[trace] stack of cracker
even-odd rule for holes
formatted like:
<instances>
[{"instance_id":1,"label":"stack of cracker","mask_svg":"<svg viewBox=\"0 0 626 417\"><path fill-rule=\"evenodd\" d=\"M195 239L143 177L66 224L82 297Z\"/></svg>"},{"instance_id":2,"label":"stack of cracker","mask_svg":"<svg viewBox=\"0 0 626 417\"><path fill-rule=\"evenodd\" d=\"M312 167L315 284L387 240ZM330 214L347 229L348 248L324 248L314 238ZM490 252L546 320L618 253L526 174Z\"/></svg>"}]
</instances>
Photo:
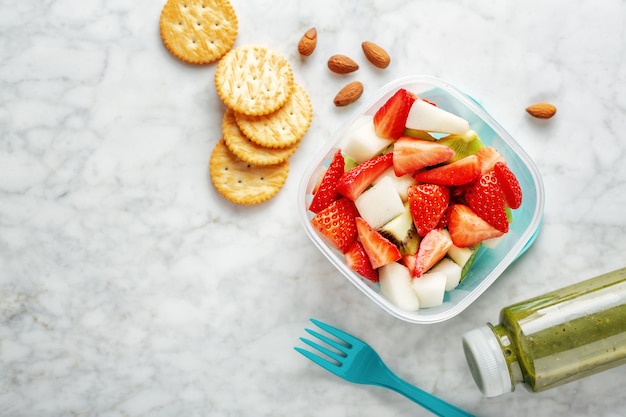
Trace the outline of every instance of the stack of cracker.
<instances>
[{"instance_id":1,"label":"stack of cracker","mask_svg":"<svg viewBox=\"0 0 626 417\"><path fill-rule=\"evenodd\" d=\"M216 68L215 85L219 96L227 107L222 122L222 137L214 147L210 160L210 173L213 184L220 194L234 203L248 205L262 203L274 197L286 182L289 170L289 157L296 151L312 120L312 107L310 99L304 88L295 82L292 69L288 61L279 53L265 46L250 45L233 48L221 58Z\"/></svg>"}]
</instances>

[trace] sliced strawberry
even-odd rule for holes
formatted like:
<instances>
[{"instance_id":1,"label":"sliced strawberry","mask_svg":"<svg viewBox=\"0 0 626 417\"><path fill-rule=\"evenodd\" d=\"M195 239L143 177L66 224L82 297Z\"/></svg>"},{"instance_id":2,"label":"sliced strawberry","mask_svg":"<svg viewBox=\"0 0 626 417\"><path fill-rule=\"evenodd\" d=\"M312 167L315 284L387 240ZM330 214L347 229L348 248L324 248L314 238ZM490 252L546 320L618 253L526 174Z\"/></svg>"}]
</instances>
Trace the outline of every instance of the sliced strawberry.
<instances>
[{"instance_id":1,"label":"sliced strawberry","mask_svg":"<svg viewBox=\"0 0 626 417\"><path fill-rule=\"evenodd\" d=\"M344 255L345 262L348 267L370 281L375 282L379 282L379 278L378 271L373 268L368 256L365 251L362 244L358 241L355 241L350 248Z\"/></svg>"},{"instance_id":2,"label":"sliced strawberry","mask_svg":"<svg viewBox=\"0 0 626 417\"><path fill-rule=\"evenodd\" d=\"M482 175L477 181L469 185L465 193L465 199L469 207L484 220L497 229L504 233L508 232L509 224L506 213L504 196L496 176L493 170Z\"/></svg>"},{"instance_id":3,"label":"sliced strawberry","mask_svg":"<svg viewBox=\"0 0 626 417\"><path fill-rule=\"evenodd\" d=\"M459 247L468 247L481 242L486 239L502 236L504 233L496 229L480 217L467 206L461 204L457 204L453 206L449 221L448 228L453 244Z\"/></svg>"},{"instance_id":4,"label":"sliced strawberry","mask_svg":"<svg viewBox=\"0 0 626 417\"><path fill-rule=\"evenodd\" d=\"M417 98L415 94L401 88L380 107L375 114L373 120L376 134L380 137L388 139L398 139L404 132L407 118L412 105Z\"/></svg>"},{"instance_id":5,"label":"sliced strawberry","mask_svg":"<svg viewBox=\"0 0 626 417\"><path fill-rule=\"evenodd\" d=\"M457 161L430 169L420 171L414 174L413 178L419 182L428 182L448 186L457 186L470 183L478 178L481 175L479 159L476 155L470 155Z\"/></svg>"},{"instance_id":6,"label":"sliced strawberry","mask_svg":"<svg viewBox=\"0 0 626 417\"><path fill-rule=\"evenodd\" d=\"M365 220L357 216L355 220L358 233L358 237L371 263L371 266L375 269L403 258L398 248L392 243L369 225Z\"/></svg>"},{"instance_id":7,"label":"sliced strawberry","mask_svg":"<svg viewBox=\"0 0 626 417\"><path fill-rule=\"evenodd\" d=\"M408 200L411 214L418 233L422 237L437 226L446 208L448 207L450 199L450 193L447 187L434 184L417 184L409 186L407 193Z\"/></svg>"},{"instance_id":8,"label":"sliced strawberry","mask_svg":"<svg viewBox=\"0 0 626 417\"><path fill-rule=\"evenodd\" d=\"M339 179L344 173L345 161L339 149L334 155L328 167L323 175L321 180L317 186L309 208L313 213L317 213L328 206L333 201L339 197L339 193L337 191L337 183Z\"/></svg>"},{"instance_id":9,"label":"sliced strawberry","mask_svg":"<svg viewBox=\"0 0 626 417\"><path fill-rule=\"evenodd\" d=\"M401 176L405 174L414 172L429 166L433 166L447 161L454 156L455 151L449 147L445 145L430 141L422 140L404 136L400 138L394 143L393 152L393 165L396 176Z\"/></svg>"},{"instance_id":10,"label":"sliced strawberry","mask_svg":"<svg viewBox=\"0 0 626 417\"><path fill-rule=\"evenodd\" d=\"M415 265L412 272L414 277L419 277L431 268L444 257L453 243L450 237L437 229L433 229L421 240L417 254L415 256Z\"/></svg>"},{"instance_id":11,"label":"sliced strawberry","mask_svg":"<svg viewBox=\"0 0 626 417\"><path fill-rule=\"evenodd\" d=\"M342 175L337 184L337 192L353 201L357 199L363 191L371 185L384 171L392 166L393 162L393 153L387 153L373 158L360 164L346 172Z\"/></svg>"},{"instance_id":12,"label":"sliced strawberry","mask_svg":"<svg viewBox=\"0 0 626 417\"><path fill-rule=\"evenodd\" d=\"M436 229L440 229L447 228L449 221L451 212L454 206L454 204L452 204L452 194L451 197L451 202L445 210L439 221L439 222L436 227Z\"/></svg>"},{"instance_id":13,"label":"sliced strawberry","mask_svg":"<svg viewBox=\"0 0 626 417\"><path fill-rule=\"evenodd\" d=\"M510 170L506 164L501 162L497 162L494 167L494 171L504 195L505 204L512 209L516 209L520 207L522 202L522 191L518 180L514 173Z\"/></svg>"},{"instance_id":14,"label":"sliced strawberry","mask_svg":"<svg viewBox=\"0 0 626 417\"><path fill-rule=\"evenodd\" d=\"M334 201L327 207L315 215L311 220L312 226L317 230L335 247L344 254L357 239L357 232L355 218L359 214L353 201L346 198L340 198Z\"/></svg>"},{"instance_id":15,"label":"sliced strawberry","mask_svg":"<svg viewBox=\"0 0 626 417\"><path fill-rule=\"evenodd\" d=\"M505 158L492 146L487 146L480 149L476 154L479 158L481 169L481 173L485 173L491 170L497 162L505 162Z\"/></svg>"}]
</instances>

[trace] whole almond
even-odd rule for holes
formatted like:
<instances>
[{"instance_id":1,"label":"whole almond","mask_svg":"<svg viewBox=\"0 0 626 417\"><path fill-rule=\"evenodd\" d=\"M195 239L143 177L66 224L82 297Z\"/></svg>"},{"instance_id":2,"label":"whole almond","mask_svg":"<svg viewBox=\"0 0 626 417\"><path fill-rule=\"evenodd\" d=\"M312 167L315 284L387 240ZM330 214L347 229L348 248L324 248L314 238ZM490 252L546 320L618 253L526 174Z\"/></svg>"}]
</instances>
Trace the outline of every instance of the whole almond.
<instances>
[{"instance_id":1,"label":"whole almond","mask_svg":"<svg viewBox=\"0 0 626 417\"><path fill-rule=\"evenodd\" d=\"M317 40L317 33L316 28L313 27L306 32L299 41L298 48L299 53L304 56L310 56L316 48Z\"/></svg>"},{"instance_id":2,"label":"whole almond","mask_svg":"<svg viewBox=\"0 0 626 417\"><path fill-rule=\"evenodd\" d=\"M365 55L368 60L375 66L379 68L386 68L390 63L390 58L387 52L383 48L376 44L372 42L367 41L362 43L362 48Z\"/></svg>"},{"instance_id":3,"label":"whole almond","mask_svg":"<svg viewBox=\"0 0 626 417\"><path fill-rule=\"evenodd\" d=\"M329 58L327 65L329 69L334 72L340 74L345 74L353 72L359 69L359 65L355 61L349 57L345 55L334 55Z\"/></svg>"},{"instance_id":4,"label":"whole almond","mask_svg":"<svg viewBox=\"0 0 626 417\"><path fill-rule=\"evenodd\" d=\"M339 107L346 106L353 103L360 98L363 92L364 88L363 84L358 81L354 81L349 83L340 90L334 98L334 102L335 106Z\"/></svg>"},{"instance_id":5,"label":"whole almond","mask_svg":"<svg viewBox=\"0 0 626 417\"><path fill-rule=\"evenodd\" d=\"M551 104L547 103L536 103L526 108L526 112L532 116L538 118L544 119L548 119L554 116L557 110L555 106Z\"/></svg>"}]
</instances>

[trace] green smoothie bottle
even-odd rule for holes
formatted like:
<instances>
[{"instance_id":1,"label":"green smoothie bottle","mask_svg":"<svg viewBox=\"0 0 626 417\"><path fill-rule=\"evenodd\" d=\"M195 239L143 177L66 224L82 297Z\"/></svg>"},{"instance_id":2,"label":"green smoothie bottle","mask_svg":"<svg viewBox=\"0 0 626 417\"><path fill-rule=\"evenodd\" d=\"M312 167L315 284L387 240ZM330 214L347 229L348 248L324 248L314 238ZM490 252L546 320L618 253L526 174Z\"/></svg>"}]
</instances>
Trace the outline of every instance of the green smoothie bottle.
<instances>
[{"instance_id":1,"label":"green smoothie bottle","mask_svg":"<svg viewBox=\"0 0 626 417\"><path fill-rule=\"evenodd\" d=\"M522 383L529 391L536 392L560 385L626 363L626 267L504 308L500 313L500 323L496 325L489 324L468 332L463 337L463 347L470 370L477 385L485 396L492 397L513 391L517 383Z\"/></svg>"}]
</instances>

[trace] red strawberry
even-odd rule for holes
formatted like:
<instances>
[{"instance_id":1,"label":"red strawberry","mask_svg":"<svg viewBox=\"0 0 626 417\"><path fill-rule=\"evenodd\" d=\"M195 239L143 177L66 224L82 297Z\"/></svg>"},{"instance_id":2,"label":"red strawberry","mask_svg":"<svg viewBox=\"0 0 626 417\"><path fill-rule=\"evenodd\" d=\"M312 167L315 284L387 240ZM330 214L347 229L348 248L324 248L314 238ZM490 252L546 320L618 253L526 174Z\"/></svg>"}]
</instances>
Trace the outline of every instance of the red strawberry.
<instances>
[{"instance_id":1,"label":"red strawberry","mask_svg":"<svg viewBox=\"0 0 626 417\"><path fill-rule=\"evenodd\" d=\"M504 233L508 232L509 224L506 213L504 196L493 170L484 174L476 181L471 184L467 189L465 193L465 199L469 207L484 220L494 227Z\"/></svg>"},{"instance_id":2,"label":"red strawberry","mask_svg":"<svg viewBox=\"0 0 626 417\"><path fill-rule=\"evenodd\" d=\"M444 211L443 215L442 215L440 220L436 227L436 229L440 229L447 228L449 221L451 212L454 206L453 204L449 204ZM452 200L452 193L451 195L451 202Z\"/></svg>"},{"instance_id":3,"label":"red strawberry","mask_svg":"<svg viewBox=\"0 0 626 417\"><path fill-rule=\"evenodd\" d=\"M317 230L335 247L344 254L357 239L357 232L355 218L359 214L353 201L346 198L341 198L334 201L327 207L315 215L311 220L312 226Z\"/></svg>"},{"instance_id":4,"label":"red strawberry","mask_svg":"<svg viewBox=\"0 0 626 417\"><path fill-rule=\"evenodd\" d=\"M347 266L365 278L373 282L379 282L379 278L378 271L373 268L369 259L362 245L359 241L355 241L350 248L344 255L345 262Z\"/></svg>"},{"instance_id":5,"label":"red strawberry","mask_svg":"<svg viewBox=\"0 0 626 417\"><path fill-rule=\"evenodd\" d=\"M457 186L469 183L477 179L480 175L480 164L477 155L471 155L454 162L433 168L420 171L414 174L413 178L419 182L428 182L448 186Z\"/></svg>"},{"instance_id":6,"label":"red strawberry","mask_svg":"<svg viewBox=\"0 0 626 417\"><path fill-rule=\"evenodd\" d=\"M450 199L450 193L447 187L434 184L416 184L408 187L407 194L411 214L418 233L422 237L437 226L445 210L448 206Z\"/></svg>"},{"instance_id":7,"label":"red strawberry","mask_svg":"<svg viewBox=\"0 0 626 417\"><path fill-rule=\"evenodd\" d=\"M414 172L429 166L433 166L447 161L454 156L455 151L448 146L434 142L406 137L399 138L394 144L393 151L393 165L396 176L401 176L405 174Z\"/></svg>"},{"instance_id":8,"label":"red strawberry","mask_svg":"<svg viewBox=\"0 0 626 417\"><path fill-rule=\"evenodd\" d=\"M512 209L516 209L520 207L522 202L522 191L519 182L514 174L505 163L497 162L494 167L494 171L504 195L505 204Z\"/></svg>"},{"instance_id":9,"label":"red strawberry","mask_svg":"<svg viewBox=\"0 0 626 417\"><path fill-rule=\"evenodd\" d=\"M374 180L380 176L385 170L392 166L393 162L393 153L388 153L373 158L360 164L346 172L342 175L337 184L337 191L342 195L354 201L359 197L362 192L372 184Z\"/></svg>"},{"instance_id":10,"label":"red strawberry","mask_svg":"<svg viewBox=\"0 0 626 417\"><path fill-rule=\"evenodd\" d=\"M481 173L485 173L491 170L497 162L505 162L505 158L492 146L487 146L480 149L476 154L479 159L481 167Z\"/></svg>"},{"instance_id":11,"label":"red strawberry","mask_svg":"<svg viewBox=\"0 0 626 417\"><path fill-rule=\"evenodd\" d=\"M388 139L397 139L404 133L407 118L412 105L417 98L416 95L401 88L380 107L375 114L373 120L376 134L380 137Z\"/></svg>"},{"instance_id":12,"label":"red strawberry","mask_svg":"<svg viewBox=\"0 0 626 417\"><path fill-rule=\"evenodd\" d=\"M345 161L339 149L334 155L320 182L317 186L309 208L313 213L317 213L328 206L333 201L339 197L337 190L337 182L344 172Z\"/></svg>"},{"instance_id":13,"label":"red strawberry","mask_svg":"<svg viewBox=\"0 0 626 417\"><path fill-rule=\"evenodd\" d=\"M358 237L371 263L371 266L375 269L395 261L399 260L402 256L398 248L392 243L369 225L365 220L357 216L355 220L358 233Z\"/></svg>"},{"instance_id":14,"label":"red strawberry","mask_svg":"<svg viewBox=\"0 0 626 417\"><path fill-rule=\"evenodd\" d=\"M448 228L453 244L459 247L468 247L481 242L486 239L502 236L504 233L496 229L480 217L467 206L461 204L457 204L453 206L449 221Z\"/></svg>"},{"instance_id":15,"label":"red strawberry","mask_svg":"<svg viewBox=\"0 0 626 417\"><path fill-rule=\"evenodd\" d=\"M419 277L431 268L444 257L453 243L451 238L437 229L433 229L424 236L420 243L418 251L415 256L415 264L413 269L411 272L414 277Z\"/></svg>"}]
</instances>

